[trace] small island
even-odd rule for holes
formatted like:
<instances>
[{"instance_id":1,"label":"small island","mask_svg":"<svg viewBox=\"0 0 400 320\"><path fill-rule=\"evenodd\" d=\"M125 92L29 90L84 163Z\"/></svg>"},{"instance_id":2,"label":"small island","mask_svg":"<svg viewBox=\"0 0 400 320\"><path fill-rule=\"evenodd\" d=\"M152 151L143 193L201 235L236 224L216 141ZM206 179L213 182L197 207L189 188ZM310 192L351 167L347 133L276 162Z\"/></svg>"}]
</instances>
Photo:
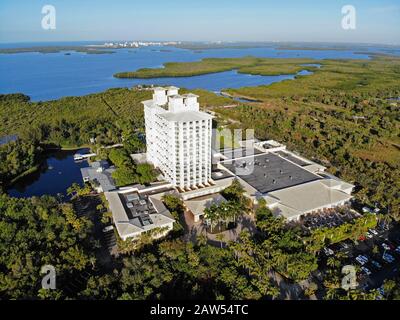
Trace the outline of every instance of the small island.
<instances>
[{"instance_id":1,"label":"small island","mask_svg":"<svg viewBox=\"0 0 400 320\"><path fill-rule=\"evenodd\" d=\"M324 64L324 62L311 59L287 59L265 58L258 58L249 56L241 58L209 58L194 62L172 62L164 64L164 68L144 68L136 71L116 73L113 77L120 78L138 78L142 79L170 77L187 77L236 70L240 73L247 74L268 76L272 76L290 74L295 74L303 70L315 72L318 68L311 66L307 66L307 64Z\"/></svg>"}]
</instances>

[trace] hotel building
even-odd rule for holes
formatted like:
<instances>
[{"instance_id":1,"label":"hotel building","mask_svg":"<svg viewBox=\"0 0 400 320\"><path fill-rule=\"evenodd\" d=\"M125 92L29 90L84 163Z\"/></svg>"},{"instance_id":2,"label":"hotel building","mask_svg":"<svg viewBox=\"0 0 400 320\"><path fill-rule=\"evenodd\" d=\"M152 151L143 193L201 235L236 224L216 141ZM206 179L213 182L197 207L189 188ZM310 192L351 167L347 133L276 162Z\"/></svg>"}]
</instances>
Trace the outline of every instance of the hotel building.
<instances>
[{"instance_id":1,"label":"hotel building","mask_svg":"<svg viewBox=\"0 0 400 320\"><path fill-rule=\"evenodd\" d=\"M199 110L198 96L190 94L179 95L179 89L175 87L158 87L154 89L153 100L143 101L144 109L147 150L147 160L162 171L165 179L182 191L188 191L209 186L211 182L211 149L212 127L212 116Z\"/></svg>"}]
</instances>

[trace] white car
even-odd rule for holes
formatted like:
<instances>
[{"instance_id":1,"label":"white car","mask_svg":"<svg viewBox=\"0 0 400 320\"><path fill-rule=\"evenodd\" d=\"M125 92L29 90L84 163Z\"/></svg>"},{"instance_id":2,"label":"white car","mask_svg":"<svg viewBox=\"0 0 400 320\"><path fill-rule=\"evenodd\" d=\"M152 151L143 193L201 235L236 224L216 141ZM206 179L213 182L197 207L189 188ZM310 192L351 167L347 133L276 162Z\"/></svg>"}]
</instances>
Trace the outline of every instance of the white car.
<instances>
[{"instance_id":1,"label":"white car","mask_svg":"<svg viewBox=\"0 0 400 320\"><path fill-rule=\"evenodd\" d=\"M368 239L372 239L373 238L373 234L369 232L368 233L367 231L366 236Z\"/></svg>"},{"instance_id":2,"label":"white car","mask_svg":"<svg viewBox=\"0 0 400 320\"><path fill-rule=\"evenodd\" d=\"M390 246L388 244L384 243L382 243L382 247L386 250L391 250Z\"/></svg>"},{"instance_id":3,"label":"white car","mask_svg":"<svg viewBox=\"0 0 400 320\"><path fill-rule=\"evenodd\" d=\"M374 235L378 235L378 232L374 229L370 229L369 232L370 232Z\"/></svg>"},{"instance_id":4,"label":"white car","mask_svg":"<svg viewBox=\"0 0 400 320\"><path fill-rule=\"evenodd\" d=\"M391 263L394 261L394 257L392 255L385 253L382 258L386 261L386 262Z\"/></svg>"},{"instance_id":5,"label":"white car","mask_svg":"<svg viewBox=\"0 0 400 320\"><path fill-rule=\"evenodd\" d=\"M363 266L362 268L361 266L361 270L367 275L371 275L371 271L367 268Z\"/></svg>"},{"instance_id":6,"label":"white car","mask_svg":"<svg viewBox=\"0 0 400 320\"><path fill-rule=\"evenodd\" d=\"M364 256L360 255L356 257L356 261L362 265L365 265L368 261L368 259Z\"/></svg>"},{"instance_id":7,"label":"white car","mask_svg":"<svg viewBox=\"0 0 400 320\"><path fill-rule=\"evenodd\" d=\"M331 256L335 253L334 252L332 249L328 248L324 248L324 252L327 256Z\"/></svg>"},{"instance_id":8,"label":"white car","mask_svg":"<svg viewBox=\"0 0 400 320\"><path fill-rule=\"evenodd\" d=\"M372 210L371 209L367 207L363 207L362 210L364 213L372 213Z\"/></svg>"}]
</instances>

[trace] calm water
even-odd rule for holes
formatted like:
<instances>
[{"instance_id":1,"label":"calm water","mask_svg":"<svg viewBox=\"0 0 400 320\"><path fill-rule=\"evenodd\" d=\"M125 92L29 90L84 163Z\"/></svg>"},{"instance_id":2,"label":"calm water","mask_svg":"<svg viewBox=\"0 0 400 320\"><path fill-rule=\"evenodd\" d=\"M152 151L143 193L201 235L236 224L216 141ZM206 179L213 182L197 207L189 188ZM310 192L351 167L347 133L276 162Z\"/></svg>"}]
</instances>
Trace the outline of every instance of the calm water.
<instances>
[{"instance_id":1,"label":"calm water","mask_svg":"<svg viewBox=\"0 0 400 320\"><path fill-rule=\"evenodd\" d=\"M49 154L47 159L40 170L18 181L16 185L11 189L7 190L9 194L14 197L23 197L40 196L44 194L47 194L55 196L60 193L66 196L66 191L74 182L82 185L82 176L81 178L80 168L88 166L86 161L82 162L74 162L73 155L77 152L85 153L89 149L82 149L78 151L60 151Z\"/></svg>"},{"instance_id":2,"label":"calm water","mask_svg":"<svg viewBox=\"0 0 400 320\"><path fill-rule=\"evenodd\" d=\"M345 58L356 59L369 59L368 55L360 54L350 51L342 51L279 50L272 48L235 49L222 49L206 50L198 52L170 47L149 47L137 49L118 49L112 54L90 54L71 52L68 56L64 52L47 54L37 53L0 54L0 93L10 93L21 92L30 96L35 101L56 99L64 96L83 95L103 91L109 88L120 87L129 87L139 84L156 84L163 85L167 84L185 87L190 89L201 88L213 91L220 91L221 89L268 84L286 79L293 78L293 75L286 76L264 77L239 74L234 71L194 77L154 79L117 79L112 76L117 72L132 71L145 67L152 68L162 67L163 63L172 61L189 62L211 57L239 57L248 56L280 58L298 58L331 59Z\"/></svg>"}]
</instances>

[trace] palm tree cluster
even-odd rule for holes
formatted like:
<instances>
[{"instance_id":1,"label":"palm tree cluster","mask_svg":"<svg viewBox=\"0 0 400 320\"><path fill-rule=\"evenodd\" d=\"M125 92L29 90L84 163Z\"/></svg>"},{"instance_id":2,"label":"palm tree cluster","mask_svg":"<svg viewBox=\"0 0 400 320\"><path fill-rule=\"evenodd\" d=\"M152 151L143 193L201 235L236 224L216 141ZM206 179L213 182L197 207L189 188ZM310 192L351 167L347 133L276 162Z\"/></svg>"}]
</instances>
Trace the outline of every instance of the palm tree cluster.
<instances>
[{"instance_id":1,"label":"palm tree cluster","mask_svg":"<svg viewBox=\"0 0 400 320\"><path fill-rule=\"evenodd\" d=\"M244 213L244 206L240 202L232 201L222 202L220 205L214 204L204 210L204 217L207 222L210 226L211 232L213 232L213 229L217 226L225 225L227 229L230 222L236 223L238 217Z\"/></svg>"}]
</instances>

